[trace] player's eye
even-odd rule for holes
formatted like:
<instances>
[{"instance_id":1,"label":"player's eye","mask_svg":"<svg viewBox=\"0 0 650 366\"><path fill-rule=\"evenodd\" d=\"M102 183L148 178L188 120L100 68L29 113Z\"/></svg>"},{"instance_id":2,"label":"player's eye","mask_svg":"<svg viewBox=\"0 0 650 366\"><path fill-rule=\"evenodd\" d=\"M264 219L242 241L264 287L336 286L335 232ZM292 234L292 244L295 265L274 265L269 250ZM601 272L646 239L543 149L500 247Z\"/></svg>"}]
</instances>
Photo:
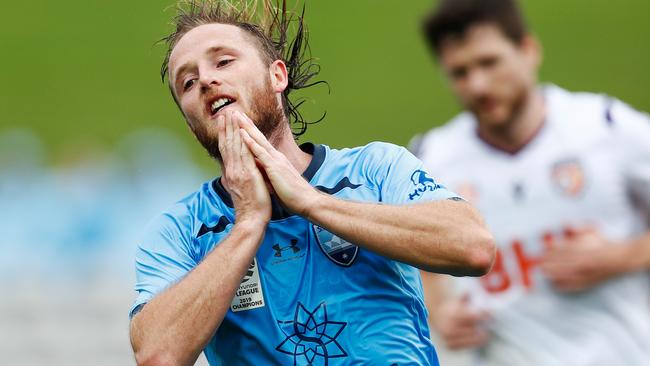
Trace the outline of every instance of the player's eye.
<instances>
[{"instance_id":1,"label":"player's eye","mask_svg":"<svg viewBox=\"0 0 650 366\"><path fill-rule=\"evenodd\" d=\"M479 61L479 65L484 68L490 68L496 65L498 61L499 60L495 57L487 57L489 58L484 58Z\"/></svg>"},{"instance_id":2,"label":"player's eye","mask_svg":"<svg viewBox=\"0 0 650 366\"><path fill-rule=\"evenodd\" d=\"M217 66L218 68L223 67L231 63L231 62L235 60L231 58L227 58L229 59L223 59L219 61L218 60Z\"/></svg>"},{"instance_id":3,"label":"player's eye","mask_svg":"<svg viewBox=\"0 0 650 366\"><path fill-rule=\"evenodd\" d=\"M459 67L461 68L455 68L451 70L451 75L453 79L457 80L465 78L467 74L467 69L463 67Z\"/></svg>"},{"instance_id":4,"label":"player's eye","mask_svg":"<svg viewBox=\"0 0 650 366\"><path fill-rule=\"evenodd\" d=\"M195 80L193 79L189 79L183 83L183 90L186 91L194 84Z\"/></svg>"}]
</instances>

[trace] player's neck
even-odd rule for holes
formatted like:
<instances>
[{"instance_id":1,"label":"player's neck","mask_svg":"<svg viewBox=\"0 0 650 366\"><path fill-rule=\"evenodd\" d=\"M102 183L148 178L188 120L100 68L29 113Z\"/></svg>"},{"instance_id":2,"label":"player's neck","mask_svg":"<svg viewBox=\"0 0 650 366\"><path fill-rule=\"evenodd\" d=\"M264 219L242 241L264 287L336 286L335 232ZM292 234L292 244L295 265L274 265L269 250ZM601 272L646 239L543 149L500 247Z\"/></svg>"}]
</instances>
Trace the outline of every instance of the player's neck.
<instances>
[{"instance_id":1,"label":"player's neck","mask_svg":"<svg viewBox=\"0 0 650 366\"><path fill-rule=\"evenodd\" d=\"M300 149L289 127L289 123L286 122L268 139L274 147L280 152L286 156L289 161L298 172L303 173L309 165L312 159L312 155L309 154Z\"/></svg>"},{"instance_id":2,"label":"player's neck","mask_svg":"<svg viewBox=\"0 0 650 366\"><path fill-rule=\"evenodd\" d=\"M546 112L545 103L542 92L536 87L528 96L510 121L498 126L492 126L484 124L479 124L478 131L479 137L488 144L498 149L513 155L519 152L533 140L544 124Z\"/></svg>"}]
</instances>

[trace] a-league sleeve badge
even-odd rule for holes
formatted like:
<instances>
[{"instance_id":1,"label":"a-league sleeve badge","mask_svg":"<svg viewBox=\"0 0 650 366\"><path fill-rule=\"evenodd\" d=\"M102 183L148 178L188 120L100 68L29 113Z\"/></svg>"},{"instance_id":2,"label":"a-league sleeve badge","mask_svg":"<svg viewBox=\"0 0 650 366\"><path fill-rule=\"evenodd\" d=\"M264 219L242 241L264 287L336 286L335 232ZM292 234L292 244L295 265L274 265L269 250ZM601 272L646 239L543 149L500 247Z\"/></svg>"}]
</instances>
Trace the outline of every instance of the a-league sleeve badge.
<instances>
[{"instance_id":1,"label":"a-league sleeve badge","mask_svg":"<svg viewBox=\"0 0 650 366\"><path fill-rule=\"evenodd\" d=\"M312 225L312 226L316 240L320 248L327 258L336 264L341 266L348 267L352 265L357 256L360 248L316 225Z\"/></svg>"}]
</instances>

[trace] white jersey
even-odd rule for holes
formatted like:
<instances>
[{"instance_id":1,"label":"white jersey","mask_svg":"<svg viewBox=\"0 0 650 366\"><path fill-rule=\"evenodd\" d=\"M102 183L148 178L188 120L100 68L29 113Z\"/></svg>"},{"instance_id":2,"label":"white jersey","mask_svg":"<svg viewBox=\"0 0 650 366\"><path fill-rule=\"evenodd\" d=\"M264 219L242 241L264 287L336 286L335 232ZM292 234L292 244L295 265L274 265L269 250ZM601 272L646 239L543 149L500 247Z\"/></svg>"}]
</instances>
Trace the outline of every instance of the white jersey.
<instances>
[{"instance_id":1,"label":"white jersey","mask_svg":"<svg viewBox=\"0 0 650 366\"><path fill-rule=\"evenodd\" d=\"M499 248L499 253L493 271L481 278L459 278L456 282L463 291L469 292L473 305L491 312L494 318L486 325L493 334L489 345L479 351L480 364L509 365L569 365L574 366L603 365L650 366L650 277L646 272L617 278L586 292L569 294L557 292L542 275L537 261L546 248L572 228L594 227L612 241L628 239L645 231L650 204L650 118L613 99L600 95L568 92L553 85L542 88L547 108L547 118L535 137L517 154L509 154L493 148L478 137L475 119L470 113L463 113L441 128L436 128L422 137L414 148L428 170L455 191L470 201L482 212Z\"/></svg>"}]
</instances>

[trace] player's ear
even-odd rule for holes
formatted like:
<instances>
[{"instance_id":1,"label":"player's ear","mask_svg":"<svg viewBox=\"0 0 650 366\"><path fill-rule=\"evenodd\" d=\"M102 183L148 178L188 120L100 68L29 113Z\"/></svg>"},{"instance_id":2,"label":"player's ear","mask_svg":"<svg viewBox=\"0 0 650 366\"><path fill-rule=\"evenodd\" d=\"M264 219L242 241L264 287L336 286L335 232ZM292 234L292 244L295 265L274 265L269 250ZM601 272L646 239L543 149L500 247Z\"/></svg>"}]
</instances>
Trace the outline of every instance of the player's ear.
<instances>
[{"instance_id":1,"label":"player's ear","mask_svg":"<svg viewBox=\"0 0 650 366\"><path fill-rule=\"evenodd\" d=\"M277 93L282 93L287 88L288 84L288 74L287 70L286 65L282 60L276 60L270 65L269 70L272 90Z\"/></svg>"},{"instance_id":2,"label":"player's ear","mask_svg":"<svg viewBox=\"0 0 650 366\"><path fill-rule=\"evenodd\" d=\"M535 36L531 34L526 34L521 42L521 48L526 56L528 60L529 65L534 69L538 69L541 65L542 60L543 56L543 49L540 43Z\"/></svg>"}]
</instances>

